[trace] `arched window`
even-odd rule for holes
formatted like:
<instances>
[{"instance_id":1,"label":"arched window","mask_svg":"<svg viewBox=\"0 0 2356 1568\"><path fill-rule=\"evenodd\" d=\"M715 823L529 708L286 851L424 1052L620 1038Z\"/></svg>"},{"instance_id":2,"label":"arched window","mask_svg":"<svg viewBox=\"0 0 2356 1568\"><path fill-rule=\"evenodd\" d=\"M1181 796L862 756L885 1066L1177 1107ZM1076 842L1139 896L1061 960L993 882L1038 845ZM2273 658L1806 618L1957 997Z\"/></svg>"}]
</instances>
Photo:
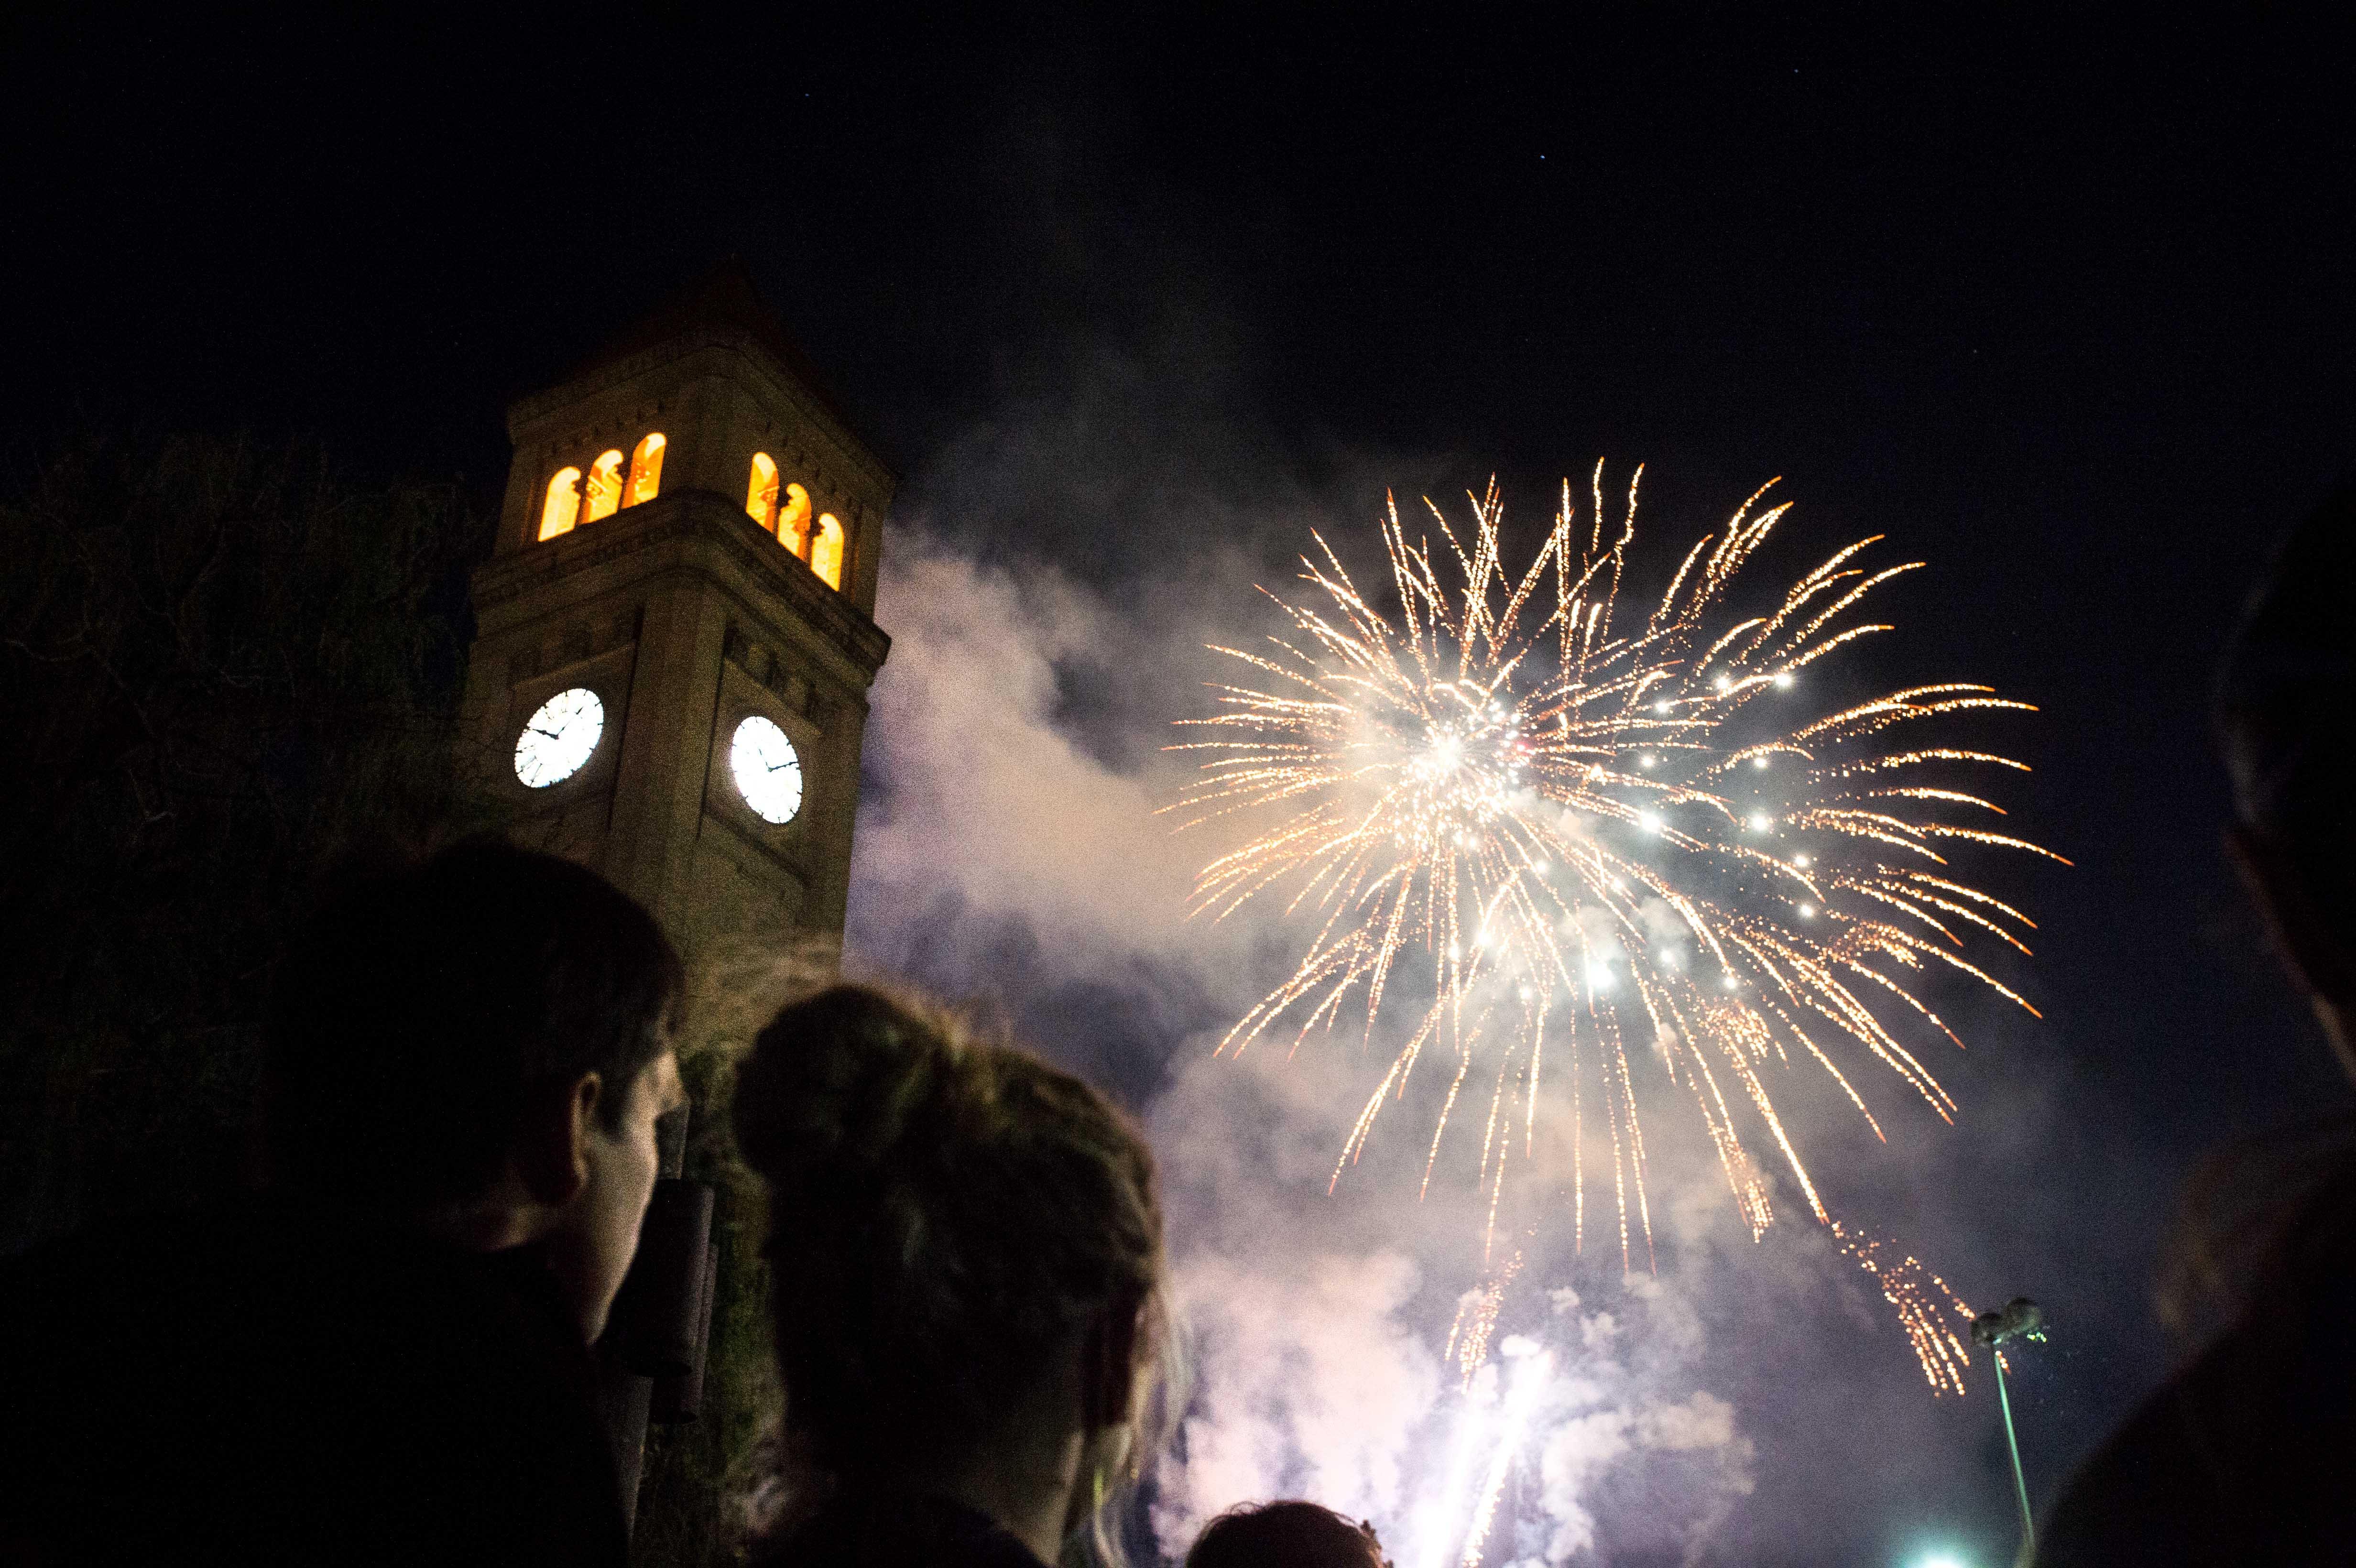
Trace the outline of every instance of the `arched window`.
<instances>
[{"instance_id":1,"label":"arched window","mask_svg":"<svg viewBox=\"0 0 2356 1568\"><path fill-rule=\"evenodd\" d=\"M832 514L823 514L819 517L816 531L812 540L809 560L812 570L831 588L840 591L843 562L845 538L843 528Z\"/></svg>"},{"instance_id":2,"label":"arched window","mask_svg":"<svg viewBox=\"0 0 2356 1568\"><path fill-rule=\"evenodd\" d=\"M552 476L546 490L538 539L544 541L568 532L575 526L581 505L580 483L581 470L568 465Z\"/></svg>"},{"instance_id":3,"label":"arched window","mask_svg":"<svg viewBox=\"0 0 2356 1568\"><path fill-rule=\"evenodd\" d=\"M766 453L756 453L752 460L745 508L749 516L766 530L776 531L779 483L779 472L774 460Z\"/></svg>"},{"instance_id":4,"label":"arched window","mask_svg":"<svg viewBox=\"0 0 2356 1568\"><path fill-rule=\"evenodd\" d=\"M626 507L637 505L654 499L659 493L661 468L667 442L662 432L648 434L636 448L631 462L627 489L621 504Z\"/></svg>"},{"instance_id":5,"label":"arched window","mask_svg":"<svg viewBox=\"0 0 2356 1568\"><path fill-rule=\"evenodd\" d=\"M612 516L619 507L622 492L622 453L616 449L608 451L598 457L591 466L586 482L585 508L580 522L592 523Z\"/></svg>"},{"instance_id":6,"label":"arched window","mask_svg":"<svg viewBox=\"0 0 2356 1568\"><path fill-rule=\"evenodd\" d=\"M808 493L802 485L790 483L785 486L786 501L777 523L776 532L779 541L799 557L808 558L811 507Z\"/></svg>"}]
</instances>

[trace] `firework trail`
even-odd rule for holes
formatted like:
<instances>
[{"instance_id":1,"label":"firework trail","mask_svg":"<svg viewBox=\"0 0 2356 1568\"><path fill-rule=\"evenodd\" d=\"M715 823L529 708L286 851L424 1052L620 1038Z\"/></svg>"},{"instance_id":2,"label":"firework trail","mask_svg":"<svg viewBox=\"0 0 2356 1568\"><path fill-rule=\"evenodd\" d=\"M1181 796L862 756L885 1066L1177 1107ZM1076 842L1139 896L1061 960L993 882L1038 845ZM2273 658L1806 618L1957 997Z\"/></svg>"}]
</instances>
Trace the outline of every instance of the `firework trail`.
<instances>
[{"instance_id":1,"label":"firework trail","mask_svg":"<svg viewBox=\"0 0 2356 1568\"><path fill-rule=\"evenodd\" d=\"M1442 1360L1458 1366L1461 1390L1469 1391L1479 1369L1488 1361L1491 1339L1508 1287L1522 1265L1522 1254L1516 1251L1506 1265L1461 1299L1442 1355Z\"/></svg>"},{"instance_id":2,"label":"firework trail","mask_svg":"<svg viewBox=\"0 0 2356 1568\"><path fill-rule=\"evenodd\" d=\"M1768 1092L1766 1069L1813 1061L1883 1137L1850 1074L1861 1061L1879 1064L1949 1122L1956 1105L1899 1030L1962 1043L1909 983L1944 965L2035 1013L2026 1000L1963 955L1966 935L2026 952L2024 914L1963 880L1947 855L1959 847L2051 852L1976 824L2003 815L1970 775L2026 766L1987 752L1909 741L1929 719L2029 706L1962 682L1913 687L1824 711L1811 700L1811 667L1858 640L1892 628L1860 618L1871 592L1922 563L1867 567L1877 535L1846 548L1799 580L1768 613L1724 624L1730 589L1788 507L1755 512L1767 486L1688 550L1660 599L1628 612L1622 592L1638 496L1632 480L1621 525L1607 531L1599 464L1586 528L1578 528L1569 485L1546 540L1518 576L1503 560L1494 482L1462 535L1431 507L1432 535L1410 538L1394 502L1381 525L1397 615L1379 611L1321 536L1303 565L1306 600L1275 598L1292 625L1264 652L1218 648L1251 667L1258 684L1216 686L1220 712L1183 722L1206 729L1203 783L1176 806L1190 821L1250 812L1265 830L1198 874L1192 910L1220 919L1263 894L1316 923L1298 968L1237 1023L1220 1049L1235 1052L1285 1026L1294 1046L1363 1005L1367 1038L1401 965L1428 966L1430 999L1358 1116L1335 1165L1336 1181L1428 1052L1450 1076L1425 1165L1425 1188L1464 1095L1472 1093L1493 1238L1509 1158L1532 1155L1541 1084L1563 1073L1570 1092L1575 1236L1586 1238L1590 1123L1604 1136L1623 1270L1652 1246L1644 1126L1629 1041L1655 1049L1668 1085L1693 1101L1754 1238L1773 1221L1770 1183L1745 1144L1746 1119L1766 1136L1818 1221L1834 1223ZM1940 1319L1966 1309L1912 1258L1895 1265L1836 1225L1836 1236L1895 1305L1934 1391L1961 1384L1962 1344Z\"/></svg>"}]
</instances>

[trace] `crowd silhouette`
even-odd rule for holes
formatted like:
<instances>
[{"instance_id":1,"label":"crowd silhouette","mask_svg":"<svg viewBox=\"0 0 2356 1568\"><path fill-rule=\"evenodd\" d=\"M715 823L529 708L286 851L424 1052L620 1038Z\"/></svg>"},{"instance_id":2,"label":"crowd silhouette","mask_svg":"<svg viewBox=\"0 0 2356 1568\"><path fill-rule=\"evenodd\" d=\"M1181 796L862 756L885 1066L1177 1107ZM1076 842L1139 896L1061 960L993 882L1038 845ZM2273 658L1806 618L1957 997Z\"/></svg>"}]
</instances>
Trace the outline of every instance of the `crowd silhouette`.
<instances>
[{"instance_id":1,"label":"crowd silhouette","mask_svg":"<svg viewBox=\"0 0 2356 1568\"><path fill-rule=\"evenodd\" d=\"M684 983L680 960L649 914L588 869L477 837L413 863L356 869L329 889L283 962L269 1040L265 1180L238 1201L77 1235L0 1269L0 1335L11 1372L0 1436L0 1558L9 1563L625 1563L629 1540L592 1355L631 1258L658 1173L658 1123L682 1097L673 1040ZM730 1107L737 1154L766 1187L766 1305L782 1400L751 1560L782 1568L1023 1568L1089 1556L1119 1563L1127 1501L1158 1450L1171 1329L1153 1157L1139 1129L1098 1091L949 1009L882 987L833 983L778 1010L741 1058ZM2309 1179L2282 1190L2221 1333L2112 1437L2050 1511L2039 1564L2340 1563L2356 1548L2356 1140L2339 1128ZM2228 850L2342 1066L2356 1078L2356 489L2343 489L2294 530L2236 635L2220 683L2219 731L2237 804ZM1375 1530L1303 1499L1248 1499L1208 1524L1185 1568L1387 1568Z\"/></svg>"}]
</instances>

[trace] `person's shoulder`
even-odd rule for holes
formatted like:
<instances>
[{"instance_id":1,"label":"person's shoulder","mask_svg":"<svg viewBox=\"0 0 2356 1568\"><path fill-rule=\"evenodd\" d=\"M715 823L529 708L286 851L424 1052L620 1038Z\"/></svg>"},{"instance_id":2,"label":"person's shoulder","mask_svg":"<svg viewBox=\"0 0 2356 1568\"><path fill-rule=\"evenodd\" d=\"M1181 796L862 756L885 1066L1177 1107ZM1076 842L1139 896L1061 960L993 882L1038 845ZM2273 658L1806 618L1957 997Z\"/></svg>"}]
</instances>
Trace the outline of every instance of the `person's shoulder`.
<instances>
[{"instance_id":1,"label":"person's shoulder","mask_svg":"<svg viewBox=\"0 0 2356 1568\"><path fill-rule=\"evenodd\" d=\"M422 1243L414 1237L387 1236L335 1284L345 1321L366 1337L367 1358L339 1360L336 1345L319 1347L318 1365L335 1382L334 1406L349 1427L322 1467L322 1489L362 1499L394 1518L420 1542L413 1560L474 1563L533 1560L621 1563L628 1540L609 1441L599 1412L594 1362L556 1300L544 1259L535 1254L469 1254Z\"/></svg>"},{"instance_id":2,"label":"person's shoulder","mask_svg":"<svg viewBox=\"0 0 2356 1568\"><path fill-rule=\"evenodd\" d=\"M2077 1471L2042 1524L2036 1563L2039 1568L2105 1568L2130 1563L2161 1565L2216 1562L2211 1537L2217 1504L2214 1477L2201 1462L2198 1435L2187 1432L2187 1410L2178 1381L2173 1380L2147 1400Z\"/></svg>"},{"instance_id":3,"label":"person's shoulder","mask_svg":"<svg viewBox=\"0 0 2356 1568\"><path fill-rule=\"evenodd\" d=\"M2336 1336L2301 1333L2297 1314L2260 1310L2223 1335L2154 1392L2075 1474L2041 1531L2039 1568L2257 1562L2291 1564L2345 1561L2344 1543L2356 1536L2356 1491L2344 1478L2356 1461L2356 1425L2347 1396L2347 1350Z\"/></svg>"}]
</instances>

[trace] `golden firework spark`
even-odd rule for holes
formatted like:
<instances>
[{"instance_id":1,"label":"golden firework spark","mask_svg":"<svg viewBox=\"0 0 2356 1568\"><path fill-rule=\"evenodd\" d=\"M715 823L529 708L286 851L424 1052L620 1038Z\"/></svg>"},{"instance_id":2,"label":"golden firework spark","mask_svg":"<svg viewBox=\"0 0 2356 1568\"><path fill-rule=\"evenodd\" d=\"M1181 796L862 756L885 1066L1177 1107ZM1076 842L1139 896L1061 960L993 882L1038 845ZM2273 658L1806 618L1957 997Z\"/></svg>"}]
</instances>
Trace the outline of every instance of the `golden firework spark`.
<instances>
[{"instance_id":1,"label":"golden firework spark","mask_svg":"<svg viewBox=\"0 0 2356 1568\"><path fill-rule=\"evenodd\" d=\"M1487 1362L1492 1337L1506 1292L1523 1262L1522 1254L1516 1251L1503 1268L1461 1299L1442 1354L1442 1361L1455 1363L1460 1372L1460 1390L1469 1390L1480 1368Z\"/></svg>"},{"instance_id":2,"label":"golden firework spark","mask_svg":"<svg viewBox=\"0 0 2356 1568\"><path fill-rule=\"evenodd\" d=\"M1963 1336L1945 1319L1957 1317L1967 1327L1975 1315L1970 1306L1919 1259L1909 1253L1892 1263L1884 1253L1890 1243L1856 1234L1837 1221L1829 1225L1841 1252L1860 1268L1872 1275L1893 1311L1934 1394L1949 1392L1963 1394L1970 1354Z\"/></svg>"},{"instance_id":3,"label":"golden firework spark","mask_svg":"<svg viewBox=\"0 0 2356 1568\"><path fill-rule=\"evenodd\" d=\"M1631 1215L1651 1257L1645 1146L1632 1038L1696 1104L1740 1211L1757 1236L1773 1221L1770 1184L1744 1144L1744 1105L1822 1222L1832 1219L1769 1093L1766 1069L1813 1060L1882 1136L1849 1069L1870 1058L1950 1122L1956 1105L1898 1029L1959 1040L1909 983L1939 965L1959 972L2034 1013L2026 1000L1963 955L1968 933L2026 952L2021 912L1963 880L1948 856L1958 847L2051 852L1976 824L2004 812L1968 785L1972 772L2025 764L1952 744L1890 744L1931 719L2027 706L1970 683L1916 686L1824 711L1811 700L1820 660L1889 626L1859 618L1870 592L1921 564L1863 565L1879 535L1850 545L1800 579L1771 611L1719 625L1738 575L1789 507L1755 512L1772 482L1687 551L1662 596L1623 624L1622 596L1642 468L1608 537L1600 463L1583 529L1566 485L1550 532L1518 576L1505 565L1494 482L1463 535L1430 507L1435 534L1411 539L1393 503L1381 525L1397 613L1378 609L1321 536L1301 576L1314 594L1278 602L1292 626L1264 653L1221 647L1265 679L1216 687L1221 711L1187 722L1216 732L1177 750L1210 751L1188 821L1256 813L1266 829L1198 874L1193 910L1220 919L1263 893L1316 922L1296 970L1236 1024L1221 1049L1236 1052L1289 1022L1294 1045L1361 1003L1370 1040L1386 994L1411 959L1429 965L1430 1001L1358 1116L1335 1165L1336 1181L1427 1052L1440 1052L1451 1074L1425 1165L1426 1188L1463 1093L1487 1093L1479 1162L1493 1232L1509 1157L1532 1154L1541 1091L1556 1072L1568 1079L1575 1233L1585 1240L1589 1120L1606 1133L1622 1266L1633 1266ZM1926 1296L1907 1270L1879 1270L1936 1389L1949 1374Z\"/></svg>"}]
</instances>

